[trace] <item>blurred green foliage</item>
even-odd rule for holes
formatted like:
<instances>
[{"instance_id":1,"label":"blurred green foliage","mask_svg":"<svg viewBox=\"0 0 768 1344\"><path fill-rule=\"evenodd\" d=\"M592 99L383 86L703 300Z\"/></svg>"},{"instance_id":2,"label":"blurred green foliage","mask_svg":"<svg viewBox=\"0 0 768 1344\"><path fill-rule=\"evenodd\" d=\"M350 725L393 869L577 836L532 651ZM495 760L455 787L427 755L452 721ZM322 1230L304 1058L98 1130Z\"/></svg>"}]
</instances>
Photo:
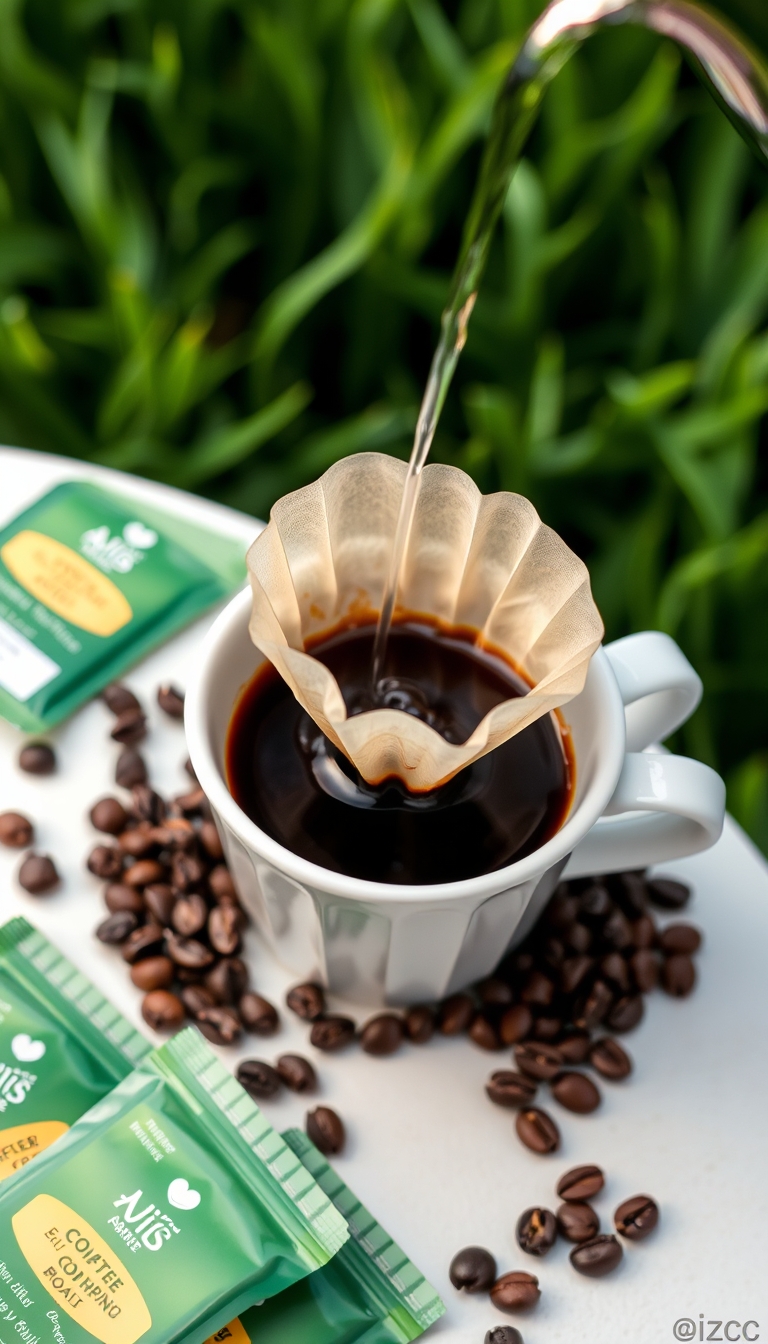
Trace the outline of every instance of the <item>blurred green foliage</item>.
<instances>
[{"instance_id":1,"label":"blurred green foliage","mask_svg":"<svg viewBox=\"0 0 768 1344\"><path fill-rule=\"evenodd\" d=\"M309 480L345 453L370 448L406 454L494 95L538 0L26 0L0 0L0 438L146 474L265 515L274 497ZM481 488L521 490L587 560L610 637L654 625L674 633L704 677L707 698L676 744L726 773L731 808L768 853L768 475L762 434L768 402L768 179L671 47L634 28L601 33L560 73L511 187L465 350L435 446L435 456L471 471ZM765 26L761 0L722 0L734 12Z\"/></svg>"}]
</instances>

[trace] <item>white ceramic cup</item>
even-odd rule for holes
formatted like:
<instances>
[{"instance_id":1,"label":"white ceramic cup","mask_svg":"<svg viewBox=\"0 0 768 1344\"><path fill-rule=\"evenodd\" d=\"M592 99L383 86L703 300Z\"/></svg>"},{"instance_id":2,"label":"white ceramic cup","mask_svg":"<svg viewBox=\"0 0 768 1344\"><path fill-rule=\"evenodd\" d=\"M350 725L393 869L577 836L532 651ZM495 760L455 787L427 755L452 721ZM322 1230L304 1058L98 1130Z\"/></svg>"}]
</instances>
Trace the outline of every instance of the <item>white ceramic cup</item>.
<instances>
[{"instance_id":1,"label":"white ceramic cup","mask_svg":"<svg viewBox=\"0 0 768 1344\"><path fill-rule=\"evenodd\" d=\"M645 748L667 736L691 714L701 698L701 681L674 641L658 631L634 634L595 652L583 692L561 710L572 731L577 771L576 793L569 815L558 832L532 854L504 868L470 879L436 885L394 885L364 881L322 868L284 848L247 817L228 792L224 774L224 747L229 721L239 692L264 660L247 634L252 597L248 588L236 596L215 621L204 642L187 690L185 720L191 763L209 799L239 895L275 956L301 979L321 982L345 997L371 1004L403 1004L436 1000L491 972L505 951L528 932L560 878L639 868L706 849L719 838L724 818L725 788L718 774L700 762Z\"/></svg>"}]
</instances>

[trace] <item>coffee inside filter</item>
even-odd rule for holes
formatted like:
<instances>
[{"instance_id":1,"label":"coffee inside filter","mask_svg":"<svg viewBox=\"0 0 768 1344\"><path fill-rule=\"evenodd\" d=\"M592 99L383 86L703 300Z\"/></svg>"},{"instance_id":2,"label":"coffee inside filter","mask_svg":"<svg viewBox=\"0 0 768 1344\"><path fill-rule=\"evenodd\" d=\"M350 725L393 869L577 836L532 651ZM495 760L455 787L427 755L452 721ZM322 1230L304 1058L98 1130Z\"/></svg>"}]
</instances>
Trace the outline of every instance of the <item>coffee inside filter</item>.
<instances>
[{"instance_id":1,"label":"coffee inside filter","mask_svg":"<svg viewBox=\"0 0 768 1344\"><path fill-rule=\"evenodd\" d=\"M433 463L424 469L398 590L395 618L409 612L478 631L477 642L503 655L531 684L530 692L495 706L461 745L449 742L423 720L395 708L376 708L349 716L342 693L332 673L306 650L308 642L351 618L376 620L387 576L406 465L382 454L355 454L333 466L316 482L282 498L273 506L269 523L250 548L247 559L253 595L250 635L255 645L269 659L326 737L341 750L370 785L397 776L414 792L432 790L548 712L566 703L583 689L590 659L603 637L603 624L591 594L588 570L524 497L504 491L484 497L468 476L457 468Z\"/></svg>"}]
</instances>

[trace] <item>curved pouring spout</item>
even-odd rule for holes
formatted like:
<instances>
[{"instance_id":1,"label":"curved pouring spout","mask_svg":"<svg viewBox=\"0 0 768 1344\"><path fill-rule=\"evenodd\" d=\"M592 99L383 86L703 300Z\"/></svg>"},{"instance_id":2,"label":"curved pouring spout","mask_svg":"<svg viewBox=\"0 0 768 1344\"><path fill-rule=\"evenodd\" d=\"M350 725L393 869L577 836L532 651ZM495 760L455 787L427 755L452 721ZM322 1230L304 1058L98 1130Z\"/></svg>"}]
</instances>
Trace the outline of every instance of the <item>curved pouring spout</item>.
<instances>
[{"instance_id":1,"label":"curved pouring spout","mask_svg":"<svg viewBox=\"0 0 768 1344\"><path fill-rule=\"evenodd\" d=\"M574 52L599 28L620 23L636 24L675 40L686 53L726 114L765 164L768 160L768 70L760 57L731 24L692 0L553 0L530 30L498 96L448 302L441 320L441 331L420 410L398 518L386 588L383 595L373 657L372 680L375 691L382 673L387 642L422 469L428 456L438 420L460 352L465 344L468 324L498 218L518 159L535 121L547 87Z\"/></svg>"}]
</instances>

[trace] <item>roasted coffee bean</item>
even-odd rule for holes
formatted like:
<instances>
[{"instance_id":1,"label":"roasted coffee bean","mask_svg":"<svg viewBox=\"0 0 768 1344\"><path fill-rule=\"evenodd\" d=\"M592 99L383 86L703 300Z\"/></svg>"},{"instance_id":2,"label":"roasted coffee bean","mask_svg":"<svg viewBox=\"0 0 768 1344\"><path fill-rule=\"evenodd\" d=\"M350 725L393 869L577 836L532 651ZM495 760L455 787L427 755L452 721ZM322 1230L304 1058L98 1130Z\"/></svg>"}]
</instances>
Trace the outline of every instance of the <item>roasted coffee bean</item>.
<instances>
[{"instance_id":1,"label":"roasted coffee bean","mask_svg":"<svg viewBox=\"0 0 768 1344\"><path fill-rule=\"evenodd\" d=\"M167 817L156 826L152 826L150 832L153 842L163 849L188 849L193 848L197 837L195 830L191 822L184 818L172 817Z\"/></svg>"},{"instance_id":2,"label":"roasted coffee bean","mask_svg":"<svg viewBox=\"0 0 768 1344\"><path fill-rule=\"evenodd\" d=\"M242 915L240 908L232 905L217 905L211 911L208 917L208 936L213 947L221 955L227 957L234 955L239 951L241 943Z\"/></svg>"},{"instance_id":3,"label":"roasted coffee bean","mask_svg":"<svg viewBox=\"0 0 768 1344\"><path fill-rule=\"evenodd\" d=\"M33 895L47 894L60 884L60 876L53 861L49 856L30 853L22 862L18 871L17 878L20 885L28 892Z\"/></svg>"},{"instance_id":4,"label":"roasted coffee bean","mask_svg":"<svg viewBox=\"0 0 768 1344\"><path fill-rule=\"evenodd\" d=\"M610 915L603 925L601 931L601 935L605 942L620 950L630 947L632 943L632 934L630 924L626 917L620 910L616 909Z\"/></svg>"},{"instance_id":5,"label":"roasted coffee bean","mask_svg":"<svg viewBox=\"0 0 768 1344\"><path fill-rule=\"evenodd\" d=\"M506 1010L501 1019L499 1032L503 1045L514 1045L526 1039L532 1032L534 1019L531 1011L526 1005L518 1004Z\"/></svg>"},{"instance_id":6,"label":"roasted coffee bean","mask_svg":"<svg viewBox=\"0 0 768 1344\"><path fill-rule=\"evenodd\" d=\"M608 1037L603 1037L594 1042L590 1049L589 1056L590 1064L605 1078L611 1081L619 1081L629 1076L632 1070L632 1063L630 1057L618 1042Z\"/></svg>"},{"instance_id":7,"label":"roasted coffee bean","mask_svg":"<svg viewBox=\"0 0 768 1344\"><path fill-rule=\"evenodd\" d=\"M207 809L207 800L202 789L198 787L187 793L177 796L174 801L176 805L184 815L189 815L200 814Z\"/></svg>"},{"instance_id":8,"label":"roasted coffee bean","mask_svg":"<svg viewBox=\"0 0 768 1344\"><path fill-rule=\"evenodd\" d=\"M122 787L131 788L139 784L145 783L148 777L146 763L138 751L130 747L125 747L120 753L116 762L115 775L115 782Z\"/></svg>"},{"instance_id":9,"label":"roasted coffee bean","mask_svg":"<svg viewBox=\"0 0 768 1344\"><path fill-rule=\"evenodd\" d=\"M174 1030L180 1027L183 1023L185 1015L184 1005L178 997L166 989L152 989L145 996L142 1003L142 1015L149 1026L158 1031L167 1030Z\"/></svg>"},{"instance_id":10,"label":"roasted coffee bean","mask_svg":"<svg viewBox=\"0 0 768 1344\"><path fill-rule=\"evenodd\" d=\"M157 701L159 706L166 714L175 719L182 719L184 714L184 693L171 684L166 683L159 686L157 692Z\"/></svg>"},{"instance_id":11,"label":"roasted coffee bean","mask_svg":"<svg viewBox=\"0 0 768 1344\"><path fill-rule=\"evenodd\" d=\"M652 904L658 908L669 911L677 911L685 907L690 898L691 890L687 885L671 879L659 878L652 878L647 883L648 894Z\"/></svg>"},{"instance_id":12,"label":"roasted coffee bean","mask_svg":"<svg viewBox=\"0 0 768 1344\"><path fill-rule=\"evenodd\" d=\"M182 985L198 985L202 984L205 978L205 968L190 968L176 965L176 977Z\"/></svg>"},{"instance_id":13,"label":"roasted coffee bean","mask_svg":"<svg viewBox=\"0 0 768 1344\"><path fill-rule=\"evenodd\" d=\"M122 954L125 961L131 964L146 956L158 953L165 935L163 928L153 924L148 924L136 928L128 937L122 946Z\"/></svg>"},{"instance_id":14,"label":"roasted coffee bean","mask_svg":"<svg viewBox=\"0 0 768 1344\"><path fill-rule=\"evenodd\" d=\"M162 822L166 816L166 805L163 797L145 783L138 783L132 789L132 802L131 811L136 820L142 822L149 822L153 827Z\"/></svg>"},{"instance_id":15,"label":"roasted coffee bean","mask_svg":"<svg viewBox=\"0 0 768 1344\"><path fill-rule=\"evenodd\" d=\"M217 864L208 875L208 885L211 892L217 902L236 900L237 895L232 877L227 867L223 864Z\"/></svg>"},{"instance_id":16,"label":"roasted coffee bean","mask_svg":"<svg viewBox=\"0 0 768 1344\"><path fill-rule=\"evenodd\" d=\"M652 918L648 915L644 915L631 924L632 946L638 950L646 950L655 946L657 935L656 927Z\"/></svg>"},{"instance_id":17,"label":"roasted coffee bean","mask_svg":"<svg viewBox=\"0 0 768 1344\"><path fill-rule=\"evenodd\" d=\"M559 1179L556 1186L556 1192L560 1199L570 1202L581 1202L592 1199L603 1189L605 1182L604 1174L598 1166L591 1164L586 1164L569 1169Z\"/></svg>"},{"instance_id":18,"label":"roasted coffee bean","mask_svg":"<svg viewBox=\"0 0 768 1344\"><path fill-rule=\"evenodd\" d=\"M449 1268L449 1278L454 1288L470 1293L487 1292L496 1280L497 1270L496 1260L490 1252L484 1248L476 1246L463 1247L453 1258Z\"/></svg>"},{"instance_id":19,"label":"roasted coffee bean","mask_svg":"<svg viewBox=\"0 0 768 1344\"><path fill-rule=\"evenodd\" d=\"M223 856L223 850L221 840L218 831L214 822L210 821L204 821L200 829L200 841L206 853L210 859L217 860L221 860Z\"/></svg>"},{"instance_id":20,"label":"roasted coffee bean","mask_svg":"<svg viewBox=\"0 0 768 1344\"><path fill-rule=\"evenodd\" d=\"M141 990L148 991L169 988L174 978L174 965L170 958L163 956L151 956L136 962L131 968L130 977L134 985Z\"/></svg>"},{"instance_id":21,"label":"roasted coffee bean","mask_svg":"<svg viewBox=\"0 0 768 1344\"><path fill-rule=\"evenodd\" d=\"M145 905L143 895L136 890L122 883L111 883L106 886L104 893L104 900L107 907L113 914L123 911L129 911L138 917L145 912Z\"/></svg>"},{"instance_id":22,"label":"roasted coffee bean","mask_svg":"<svg viewBox=\"0 0 768 1344\"><path fill-rule=\"evenodd\" d=\"M29 742L21 749L18 759L18 765L24 772L40 776L45 776L53 773L56 768L56 757L53 749L49 744L41 742Z\"/></svg>"},{"instance_id":23,"label":"roasted coffee bean","mask_svg":"<svg viewBox=\"0 0 768 1344\"><path fill-rule=\"evenodd\" d=\"M594 940L592 933L588 927L579 921L577 921L571 926L566 935L566 945L578 955L584 955L591 949Z\"/></svg>"},{"instance_id":24,"label":"roasted coffee bean","mask_svg":"<svg viewBox=\"0 0 768 1344\"><path fill-rule=\"evenodd\" d=\"M556 1214L558 1229L561 1235L568 1241L578 1244L591 1240L599 1233L599 1218L596 1212L587 1202L564 1202L558 1209Z\"/></svg>"},{"instance_id":25,"label":"roasted coffee bean","mask_svg":"<svg viewBox=\"0 0 768 1344\"><path fill-rule=\"evenodd\" d=\"M416 1006L407 1012L404 1019L405 1031L410 1041L415 1044L426 1044L433 1036L435 1024L435 1015L432 1009L426 1006Z\"/></svg>"},{"instance_id":26,"label":"roasted coffee bean","mask_svg":"<svg viewBox=\"0 0 768 1344\"><path fill-rule=\"evenodd\" d=\"M559 1051L555 1046L542 1042L524 1042L515 1046L514 1051L515 1060L519 1070L527 1076L537 1080L547 1080L554 1077L562 1068L563 1060Z\"/></svg>"},{"instance_id":27,"label":"roasted coffee bean","mask_svg":"<svg viewBox=\"0 0 768 1344\"><path fill-rule=\"evenodd\" d=\"M201 1031L212 1043L220 1045L231 1045L237 1041L242 1031L242 1026L239 1018L234 1008L223 1006L216 1006L200 1010L195 1017Z\"/></svg>"},{"instance_id":28,"label":"roasted coffee bean","mask_svg":"<svg viewBox=\"0 0 768 1344\"><path fill-rule=\"evenodd\" d=\"M596 980L589 992L577 1007L574 1014L574 1025L588 1031L594 1029L603 1019L609 1010L613 1002L613 996L608 986L601 980Z\"/></svg>"},{"instance_id":29,"label":"roasted coffee bean","mask_svg":"<svg viewBox=\"0 0 768 1344\"><path fill-rule=\"evenodd\" d=\"M518 1136L525 1146L536 1153L547 1154L556 1151L560 1144L560 1134L557 1125L545 1111L535 1107L529 1107L519 1111L517 1115L515 1125Z\"/></svg>"},{"instance_id":30,"label":"roasted coffee bean","mask_svg":"<svg viewBox=\"0 0 768 1344\"><path fill-rule=\"evenodd\" d=\"M541 1294L536 1277L523 1271L512 1271L500 1277L492 1286L490 1292L491 1301L496 1308L503 1311L523 1311L532 1309L539 1301ZM494 1340L494 1344L498 1344L495 1331L489 1332ZM507 1337L502 1335L503 1344L508 1344ZM498 1327L497 1330L506 1330L510 1327ZM515 1334L522 1344L519 1334L515 1330Z\"/></svg>"},{"instance_id":31,"label":"roasted coffee bean","mask_svg":"<svg viewBox=\"0 0 768 1344\"><path fill-rule=\"evenodd\" d=\"M168 932L166 939L168 953L174 962L179 966L197 970L209 967L214 960L214 953L198 940L191 938L186 938L174 933Z\"/></svg>"},{"instance_id":32,"label":"roasted coffee bean","mask_svg":"<svg viewBox=\"0 0 768 1344\"><path fill-rule=\"evenodd\" d=\"M281 1091L282 1083L281 1077L273 1067L264 1061L253 1059L241 1061L236 1070L236 1078L241 1085L252 1098L259 1100L271 1097Z\"/></svg>"},{"instance_id":33,"label":"roasted coffee bean","mask_svg":"<svg viewBox=\"0 0 768 1344\"><path fill-rule=\"evenodd\" d=\"M510 1005L513 1000L512 990L507 982L497 977L490 977L478 984L476 988L482 1003L494 1006L501 1007Z\"/></svg>"},{"instance_id":34,"label":"roasted coffee bean","mask_svg":"<svg viewBox=\"0 0 768 1344\"><path fill-rule=\"evenodd\" d=\"M286 1004L297 1016L306 1021L313 1021L322 1016L325 1010L325 998L323 990L320 985L309 983L294 986L286 995Z\"/></svg>"},{"instance_id":35,"label":"roasted coffee bean","mask_svg":"<svg viewBox=\"0 0 768 1344\"><path fill-rule=\"evenodd\" d=\"M108 796L96 802L90 810L89 815L90 820L95 829L108 834L117 835L125 829L128 819L128 814L118 799Z\"/></svg>"},{"instance_id":36,"label":"roasted coffee bean","mask_svg":"<svg viewBox=\"0 0 768 1344\"><path fill-rule=\"evenodd\" d=\"M314 1092L317 1088L318 1082L316 1073L311 1063L303 1057L295 1054L284 1054L277 1059L275 1067L284 1084L291 1090L297 1093Z\"/></svg>"},{"instance_id":37,"label":"roasted coffee bean","mask_svg":"<svg viewBox=\"0 0 768 1344\"><path fill-rule=\"evenodd\" d=\"M612 897L629 919L635 919L643 915L647 907L648 898L644 875L640 872L626 872L612 875L606 879L606 884Z\"/></svg>"},{"instance_id":38,"label":"roasted coffee bean","mask_svg":"<svg viewBox=\"0 0 768 1344\"><path fill-rule=\"evenodd\" d=\"M667 954L691 954L698 951L702 943L702 936L699 930L690 924L682 923L675 923L667 926L659 935L659 944L663 952Z\"/></svg>"},{"instance_id":39,"label":"roasted coffee bean","mask_svg":"<svg viewBox=\"0 0 768 1344\"><path fill-rule=\"evenodd\" d=\"M354 1039L356 1030L354 1021L345 1017L336 1015L331 1015L314 1019L310 1034L310 1041L312 1045L321 1050L328 1052L334 1051L348 1046Z\"/></svg>"},{"instance_id":40,"label":"roasted coffee bean","mask_svg":"<svg viewBox=\"0 0 768 1344\"><path fill-rule=\"evenodd\" d=\"M481 1048L490 1051L501 1049L502 1043L494 1022L486 1012L478 1012L473 1019L468 1032L470 1039Z\"/></svg>"},{"instance_id":41,"label":"roasted coffee bean","mask_svg":"<svg viewBox=\"0 0 768 1344\"><path fill-rule=\"evenodd\" d=\"M206 867L202 860L195 854L182 851L173 852L171 863L171 881L173 886L182 891L187 891L197 887L202 883L206 876Z\"/></svg>"},{"instance_id":42,"label":"roasted coffee bean","mask_svg":"<svg viewBox=\"0 0 768 1344\"><path fill-rule=\"evenodd\" d=\"M210 1007L216 1006L216 1000L214 996L204 985L192 984L183 987L180 993L180 997L188 1013L194 1018L203 1010Z\"/></svg>"},{"instance_id":43,"label":"roasted coffee bean","mask_svg":"<svg viewBox=\"0 0 768 1344\"><path fill-rule=\"evenodd\" d=\"M533 1032L533 1038L555 1044L562 1033L563 1027L563 1022L561 1018L546 1016L541 1016L534 1019Z\"/></svg>"},{"instance_id":44,"label":"roasted coffee bean","mask_svg":"<svg viewBox=\"0 0 768 1344\"><path fill-rule=\"evenodd\" d=\"M498 1326L487 1331L484 1340L484 1344L524 1344L523 1338L520 1332L516 1327L506 1326Z\"/></svg>"},{"instance_id":45,"label":"roasted coffee bean","mask_svg":"<svg viewBox=\"0 0 768 1344\"><path fill-rule=\"evenodd\" d=\"M128 710L141 708L140 702L136 696L128 687L118 683L113 683L105 688L101 694L101 698L113 714L118 715Z\"/></svg>"},{"instance_id":46,"label":"roasted coffee bean","mask_svg":"<svg viewBox=\"0 0 768 1344\"><path fill-rule=\"evenodd\" d=\"M176 900L171 915L171 923L175 931L185 937L191 937L198 933L205 928L208 918L208 907L203 897L195 893L191 893Z\"/></svg>"},{"instance_id":47,"label":"roasted coffee bean","mask_svg":"<svg viewBox=\"0 0 768 1344\"><path fill-rule=\"evenodd\" d=\"M440 1033L447 1036L455 1036L467 1032L475 1015L475 1007L474 1002L470 995L463 993L456 993L445 1000L439 1005L437 1017L437 1027Z\"/></svg>"},{"instance_id":48,"label":"roasted coffee bean","mask_svg":"<svg viewBox=\"0 0 768 1344\"><path fill-rule=\"evenodd\" d=\"M616 990L622 994L628 994L630 987L630 977L629 970L626 960L617 950L605 956L600 963L600 975Z\"/></svg>"},{"instance_id":49,"label":"roasted coffee bean","mask_svg":"<svg viewBox=\"0 0 768 1344\"><path fill-rule=\"evenodd\" d=\"M148 822L141 822L129 829L122 831L117 838L119 847L123 854L131 858L145 858L157 849L153 826Z\"/></svg>"},{"instance_id":50,"label":"roasted coffee bean","mask_svg":"<svg viewBox=\"0 0 768 1344\"><path fill-rule=\"evenodd\" d=\"M591 1240L575 1247L571 1252L569 1258L572 1265L579 1273L589 1277L602 1277L617 1268L623 1257L622 1247L614 1235L598 1235Z\"/></svg>"},{"instance_id":51,"label":"roasted coffee bean","mask_svg":"<svg viewBox=\"0 0 768 1344\"><path fill-rule=\"evenodd\" d=\"M91 850L87 860L87 868L93 875L106 881L112 881L120 877L123 867L123 855L116 846L98 845Z\"/></svg>"},{"instance_id":52,"label":"roasted coffee bean","mask_svg":"<svg viewBox=\"0 0 768 1344\"><path fill-rule=\"evenodd\" d=\"M578 1114L590 1114L599 1107L601 1099L600 1092L592 1080L586 1075L577 1071L566 1070L557 1075L551 1082L552 1094L562 1107Z\"/></svg>"},{"instance_id":53,"label":"roasted coffee bean","mask_svg":"<svg viewBox=\"0 0 768 1344\"><path fill-rule=\"evenodd\" d=\"M263 1036L273 1035L279 1029L279 1017L276 1009L273 1004L260 995L254 992L247 992L242 994L237 1003L238 1011L246 1031Z\"/></svg>"},{"instance_id":54,"label":"roasted coffee bean","mask_svg":"<svg viewBox=\"0 0 768 1344\"><path fill-rule=\"evenodd\" d=\"M223 958L205 976L206 987L215 995L219 1003L229 1006L235 1006L245 994L248 987L248 968L240 957Z\"/></svg>"},{"instance_id":55,"label":"roasted coffee bean","mask_svg":"<svg viewBox=\"0 0 768 1344\"><path fill-rule=\"evenodd\" d=\"M157 860L151 859L141 859L129 865L123 874L122 879L125 883L140 889L144 887L162 882L166 874L166 870L163 864Z\"/></svg>"},{"instance_id":56,"label":"roasted coffee bean","mask_svg":"<svg viewBox=\"0 0 768 1344\"><path fill-rule=\"evenodd\" d=\"M118 714L110 734L112 739L126 745L132 745L144 739L147 732L147 724L146 717L140 709L130 708Z\"/></svg>"},{"instance_id":57,"label":"roasted coffee bean","mask_svg":"<svg viewBox=\"0 0 768 1344\"><path fill-rule=\"evenodd\" d=\"M589 1054L591 1041L588 1032L576 1029L561 1036L554 1042L564 1062L568 1064L579 1064L585 1062Z\"/></svg>"},{"instance_id":58,"label":"roasted coffee bean","mask_svg":"<svg viewBox=\"0 0 768 1344\"><path fill-rule=\"evenodd\" d=\"M661 984L666 993L674 997L684 997L691 993L696 983L696 970L690 955L681 953L670 956L665 959L662 967Z\"/></svg>"},{"instance_id":59,"label":"roasted coffee bean","mask_svg":"<svg viewBox=\"0 0 768 1344\"><path fill-rule=\"evenodd\" d=\"M548 966L555 970L559 968L566 956L565 944L560 939L554 938L548 938L543 946L541 955Z\"/></svg>"},{"instance_id":60,"label":"roasted coffee bean","mask_svg":"<svg viewBox=\"0 0 768 1344\"><path fill-rule=\"evenodd\" d=\"M630 1031L638 1025L644 1015L644 1003L641 995L626 995L616 1001L605 1018L605 1025L610 1029L619 1033Z\"/></svg>"},{"instance_id":61,"label":"roasted coffee bean","mask_svg":"<svg viewBox=\"0 0 768 1344\"><path fill-rule=\"evenodd\" d=\"M544 1008L550 1006L555 996L555 986L552 980L541 971L534 969L529 974L522 988L520 996L523 1002L535 1007Z\"/></svg>"},{"instance_id":62,"label":"roasted coffee bean","mask_svg":"<svg viewBox=\"0 0 768 1344\"><path fill-rule=\"evenodd\" d=\"M566 884L561 884L555 892L548 904L544 916L544 923L550 928L559 933L564 932L571 926L577 917L579 908L578 898L570 892Z\"/></svg>"},{"instance_id":63,"label":"roasted coffee bean","mask_svg":"<svg viewBox=\"0 0 768 1344\"><path fill-rule=\"evenodd\" d=\"M0 844L10 848L26 848L33 842L34 832L33 824L23 815L12 811L0 814Z\"/></svg>"},{"instance_id":64,"label":"roasted coffee bean","mask_svg":"<svg viewBox=\"0 0 768 1344\"><path fill-rule=\"evenodd\" d=\"M136 914L129 911L122 911L112 914L98 925L96 929L96 937L102 942L109 945L118 945L124 943L128 936L138 927L138 920Z\"/></svg>"},{"instance_id":65,"label":"roasted coffee bean","mask_svg":"<svg viewBox=\"0 0 768 1344\"><path fill-rule=\"evenodd\" d=\"M146 907L151 916L159 923L165 926L170 925L173 908L175 904L176 898L172 889L167 883L151 883L144 888L143 896Z\"/></svg>"},{"instance_id":66,"label":"roasted coffee bean","mask_svg":"<svg viewBox=\"0 0 768 1344\"><path fill-rule=\"evenodd\" d=\"M560 968L560 987L563 993L572 994L579 988L595 966L594 958L584 955L565 958Z\"/></svg>"},{"instance_id":67,"label":"roasted coffee bean","mask_svg":"<svg viewBox=\"0 0 768 1344\"><path fill-rule=\"evenodd\" d=\"M659 1220L659 1209L655 1201L650 1196L640 1195L626 1200L615 1211L614 1222L617 1232L627 1239L635 1241L644 1239L655 1229Z\"/></svg>"},{"instance_id":68,"label":"roasted coffee bean","mask_svg":"<svg viewBox=\"0 0 768 1344\"><path fill-rule=\"evenodd\" d=\"M345 1130L342 1120L331 1108L321 1106L306 1114L306 1131L309 1138L323 1155L335 1155L341 1152L344 1146L346 1138Z\"/></svg>"},{"instance_id":69,"label":"roasted coffee bean","mask_svg":"<svg viewBox=\"0 0 768 1344\"><path fill-rule=\"evenodd\" d=\"M612 904L608 890L602 883L596 882L588 886L579 896L579 918L591 921L601 921L607 919L612 910Z\"/></svg>"},{"instance_id":70,"label":"roasted coffee bean","mask_svg":"<svg viewBox=\"0 0 768 1344\"><path fill-rule=\"evenodd\" d=\"M640 949L634 953L630 959L629 966L635 985L640 992L647 994L657 987L659 979L660 967L658 955L650 949Z\"/></svg>"},{"instance_id":71,"label":"roasted coffee bean","mask_svg":"<svg viewBox=\"0 0 768 1344\"><path fill-rule=\"evenodd\" d=\"M557 1238L557 1223L553 1213L545 1208L535 1207L525 1211L520 1215L516 1227L516 1239L522 1251L533 1256L542 1257L553 1247Z\"/></svg>"},{"instance_id":72,"label":"roasted coffee bean","mask_svg":"<svg viewBox=\"0 0 768 1344\"><path fill-rule=\"evenodd\" d=\"M393 1054L402 1043L404 1034L402 1018L392 1013L382 1013L369 1020L361 1030L360 1043L364 1052L377 1056L384 1056Z\"/></svg>"},{"instance_id":73,"label":"roasted coffee bean","mask_svg":"<svg viewBox=\"0 0 768 1344\"><path fill-rule=\"evenodd\" d=\"M510 1070L499 1070L492 1074L486 1086L486 1093L492 1102L506 1108L529 1107L535 1098L537 1090L537 1084L531 1079L520 1073Z\"/></svg>"}]
</instances>

